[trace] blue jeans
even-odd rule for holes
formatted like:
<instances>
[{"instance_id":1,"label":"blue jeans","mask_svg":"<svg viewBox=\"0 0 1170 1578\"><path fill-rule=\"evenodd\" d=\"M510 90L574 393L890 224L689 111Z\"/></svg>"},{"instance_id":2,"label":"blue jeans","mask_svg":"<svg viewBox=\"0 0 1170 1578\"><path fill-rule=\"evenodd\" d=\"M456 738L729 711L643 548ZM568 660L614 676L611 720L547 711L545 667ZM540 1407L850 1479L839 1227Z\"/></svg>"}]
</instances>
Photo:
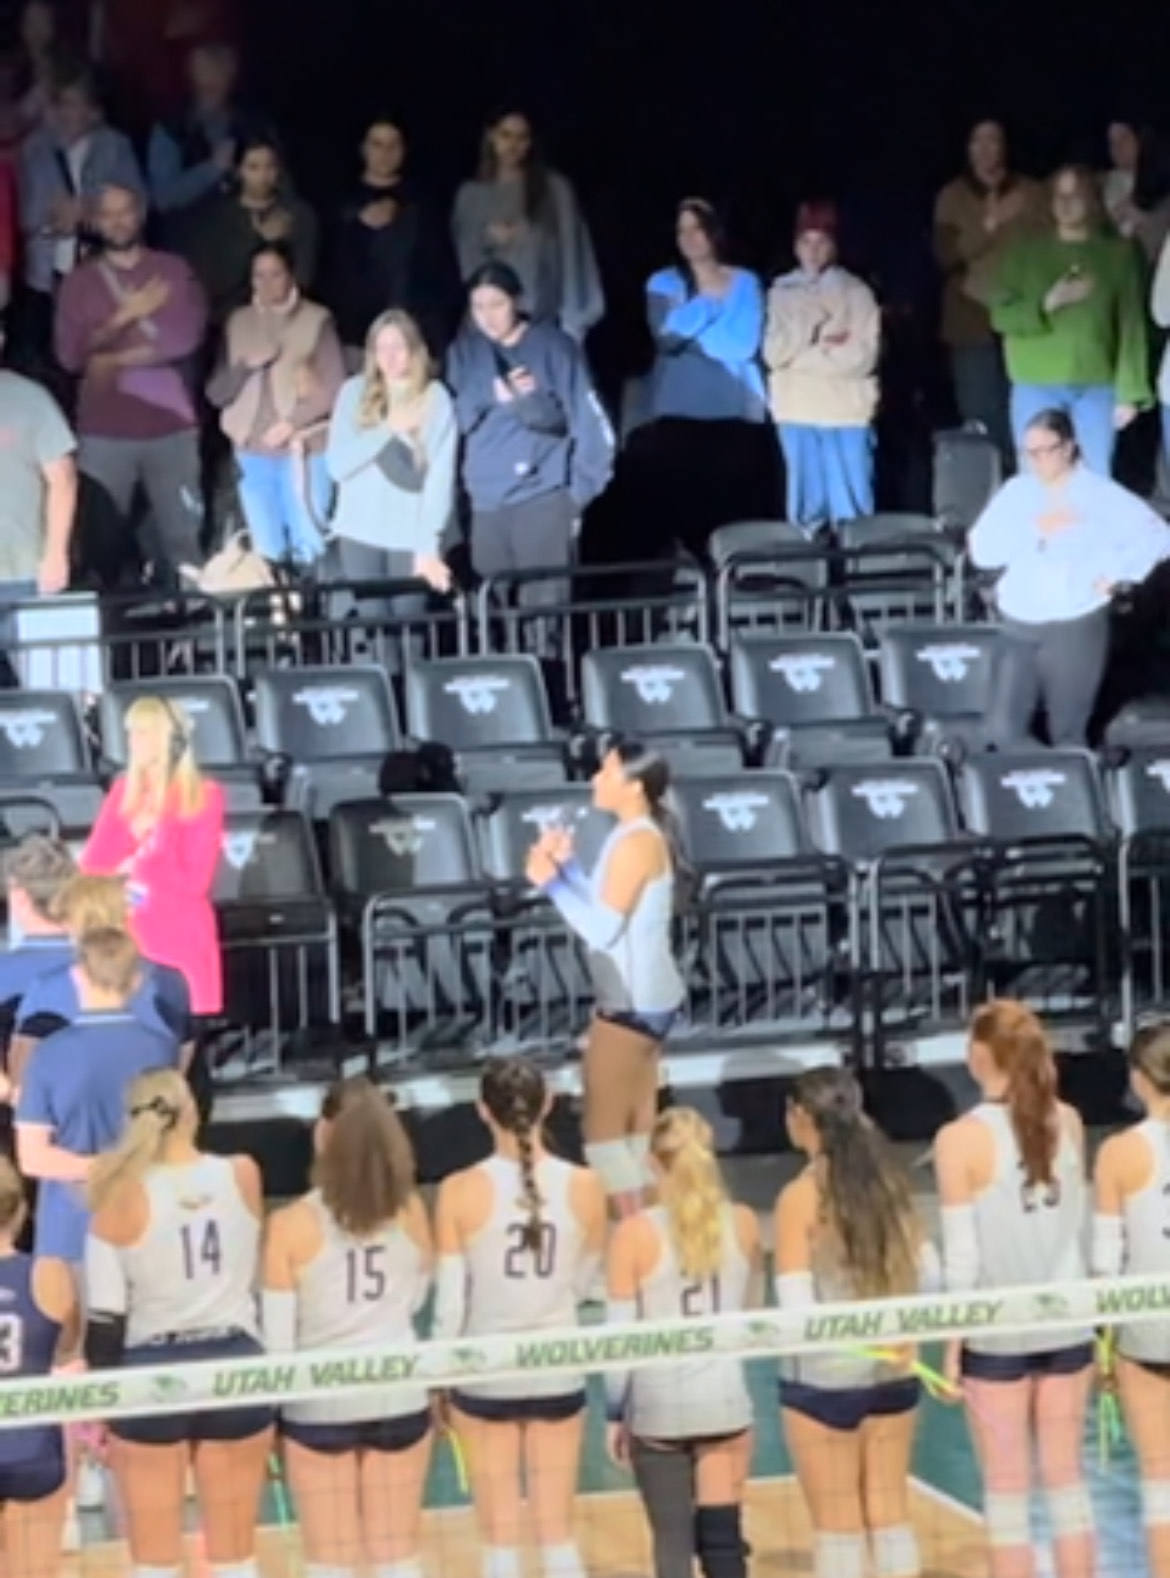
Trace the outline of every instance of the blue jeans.
<instances>
[{"instance_id":1,"label":"blue jeans","mask_svg":"<svg viewBox=\"0 0 1170 1578\"><path fill-rule=\"evenodd\" d=\"M811 529L874 513L874 438L870 427L832 427L784 422L778 425L779 438L785 461L787 477L787 518L791 523Z\"/></svg>"},{"instance_id":2,"label":"blue jeans","mask_svg":"<svg viewBox=\"0 0 1170 1578\"><path fill-rule=\"evenodd\" d=\"M270 561L290 560L305 565L315 562L322 552L323 544L318 522L324 523L329 513L332 490L323 455L309 455L302 460L292 455L266 455L237 450L236 458L239 469L239 499L254 550Z\"/></svg>"},{"instance_id":3,"label":"blue jeans","mask_svg":"<svg viewBox=\"0 0 1170 1578\"><path fill-rule=\"evenodd\" d=\"M1085 465L1105 476L1111 476L1116 437L1114 418L1116 395L1112 386L1077 386L1014 384L1011 393L1011 414L1013 431L1017 445L1022 447L1024 432L1031 420L1043 410L1054 409L1065 411L1072 420Z\"/></svg>"}]
</instances>

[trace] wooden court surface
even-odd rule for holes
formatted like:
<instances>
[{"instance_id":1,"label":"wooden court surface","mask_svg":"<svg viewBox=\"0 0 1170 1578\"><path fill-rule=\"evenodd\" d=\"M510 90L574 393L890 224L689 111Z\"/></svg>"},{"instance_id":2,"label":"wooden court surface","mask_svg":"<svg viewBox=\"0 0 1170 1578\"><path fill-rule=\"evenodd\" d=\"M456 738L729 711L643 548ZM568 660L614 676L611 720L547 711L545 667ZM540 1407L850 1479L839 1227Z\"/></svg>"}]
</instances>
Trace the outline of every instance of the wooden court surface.
<instances>
[{"instance_id":1,"label":"wooden court surface","mask_svg":"<svg viewBox=\"0 0 1170 1578\"><path fill-rule=\"evenodd\" d=\"M626 1491L581 1496L578 1535L589 1578L642 1578L650 1569L649 1540L638 1496ZM753 1480L748 1493L747 1535L753 1550L753 1574L810 1574L812 1569L809 1526L800 1492L792 1479ZM986 1570L981 1521L971 1512L925 1484L915 1488L915 1522L921 1546L923 1578L985 1578ZM449 1578L480 1578L480 1545L469 1510L445 1507L428 1513L423 1570ZM261 1578L299 1578L304 1569L294 1531L265 1527L260 1533ZM92 1547L63 1567L65 1578L125 1578L129 1561L121 1543L112 1542ZM190 1572L197 1574L204 1568L195 1541L189 1556ZM538 1567L531 1561L525 1571L535 1576Z\"/></svg>"}]
</instances>

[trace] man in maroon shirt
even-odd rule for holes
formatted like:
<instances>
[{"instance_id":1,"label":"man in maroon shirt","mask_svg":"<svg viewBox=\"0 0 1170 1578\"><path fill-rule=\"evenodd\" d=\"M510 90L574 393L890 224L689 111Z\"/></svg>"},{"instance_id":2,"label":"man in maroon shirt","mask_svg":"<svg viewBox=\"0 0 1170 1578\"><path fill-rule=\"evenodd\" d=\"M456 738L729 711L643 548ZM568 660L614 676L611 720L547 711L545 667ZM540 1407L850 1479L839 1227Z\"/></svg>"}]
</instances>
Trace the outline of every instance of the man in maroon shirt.
<instances>
[{"instance_id":1,"label":"man in maroon shirt","mask_svg":"<svg viewBox=\"0 0 1170 1578\"><path fill-rule=\"evenodd\" d=\"M101 192L93 219L100 246L97 254L73 270L62 283L56 307L55 346L60 365L81 378L77 417L80 470L103 489L126 529L137 486L145 492L156 540L147 556L173 575L182 564L202 564L203 503L198 422L189 373L206 328L206 305L201 288L182 259L142 246L143 208L137 193L112 185Z\"/></svg>"}]
</instances>

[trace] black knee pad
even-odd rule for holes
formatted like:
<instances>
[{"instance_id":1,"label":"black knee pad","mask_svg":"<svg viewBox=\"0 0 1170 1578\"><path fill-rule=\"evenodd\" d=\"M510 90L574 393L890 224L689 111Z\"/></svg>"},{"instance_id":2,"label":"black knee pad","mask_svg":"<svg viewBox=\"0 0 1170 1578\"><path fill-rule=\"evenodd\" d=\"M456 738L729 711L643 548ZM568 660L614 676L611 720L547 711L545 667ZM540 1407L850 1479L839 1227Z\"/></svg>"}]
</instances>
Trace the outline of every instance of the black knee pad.
<instances>
[{"instance_id":1,"label":"black knee pad","mask_svg":"<svg viewBox=\"0 0 1170 1578\"><path fill-rule=\"evenodd\" d=\"M703 1506L697 1510L695 1518L695 1534L696 1556L705 1578L745 1578L748 1549L742 1534L742 1508L738 1505Z\"/></svg>"}]
</instances>

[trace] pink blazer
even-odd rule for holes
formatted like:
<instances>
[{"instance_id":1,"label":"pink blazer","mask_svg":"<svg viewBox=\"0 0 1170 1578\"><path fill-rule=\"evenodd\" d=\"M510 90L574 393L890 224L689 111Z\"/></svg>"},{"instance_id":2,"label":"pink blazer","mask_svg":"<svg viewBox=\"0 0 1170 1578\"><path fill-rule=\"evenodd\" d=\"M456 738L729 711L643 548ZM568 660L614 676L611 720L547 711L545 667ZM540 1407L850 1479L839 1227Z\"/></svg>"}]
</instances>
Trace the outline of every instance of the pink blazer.
<instances>
[{"instance_id":1,"label":"pink blazer","mask_svg":"<svg viewBox=\"0 0 1170 1578\"><path fill-rule=\"evenodd\" d=\"M196 816L184 818L171 809L165 812L152 835L140 842L122 812L126 781L120 778L108 793L81 859L83 871L110 875L125 871L139 894L132 912L132 927L143 957L178 969L187 981L194 1014L215 1014L222 1010L222 966L216 919L210 896L220 855L224 815L223 793L219 786L207 780L205 805Z\"/></svg>"}]
</instances>

